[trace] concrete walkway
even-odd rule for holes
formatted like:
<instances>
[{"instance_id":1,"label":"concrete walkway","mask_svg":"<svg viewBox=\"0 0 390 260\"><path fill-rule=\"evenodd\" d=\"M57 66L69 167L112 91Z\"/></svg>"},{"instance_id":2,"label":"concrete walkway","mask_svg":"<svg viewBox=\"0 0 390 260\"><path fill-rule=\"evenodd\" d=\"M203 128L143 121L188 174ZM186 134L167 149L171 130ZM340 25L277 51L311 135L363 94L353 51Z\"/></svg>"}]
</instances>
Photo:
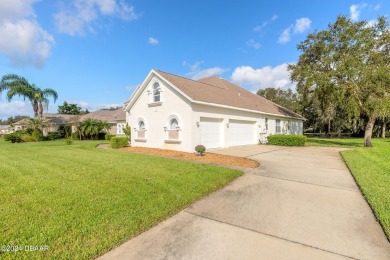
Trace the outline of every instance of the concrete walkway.
<instances>
[{"instance_id":1,"label":"concrete walkway","mask_svg":"<svg viewBox=\"0 0 390 260\"><path fill-rule=\"evenodd\" d=\"M390 259L390 245L381 228L359 190L339 154L339 149L310 147L298 148L287 148L252 145L212 151L218 153L246 157L257 160L261 163L260 169L251 170L220 191L214 193L146 232L104 255L101 259Z\"/></svg>"}]
</instances>

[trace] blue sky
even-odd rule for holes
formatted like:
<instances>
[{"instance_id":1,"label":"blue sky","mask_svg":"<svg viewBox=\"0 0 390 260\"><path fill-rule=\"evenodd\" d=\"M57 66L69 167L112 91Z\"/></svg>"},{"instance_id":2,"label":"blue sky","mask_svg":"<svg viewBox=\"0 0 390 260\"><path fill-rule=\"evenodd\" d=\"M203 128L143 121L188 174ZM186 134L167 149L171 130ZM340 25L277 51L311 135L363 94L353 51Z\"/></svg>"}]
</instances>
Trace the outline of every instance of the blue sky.
<instances>
[{"instance_id":1,"label":"blue sky","mask_svg":"<svg viewBox=\"0 0 390 260\"><path fill-rule=\"evenodd\" d=\"M159 1L141 0L137 1L121 0L21 0L7 1L1 0L0 5L0 76L9 73L15 73L24 77L42 88L55 88L59 94L59 99L54 105L52 101L48 112L56 112L57 106L65 101L78 104L90 110L119 105L128 99L137 85L142 82L152 68L195 79L217 74L253 92L266 87L294 88L289 79L287 64L297 62L299 55L295 45L306 38L307 33L326 28L327 24L334 21L339 14L347 15L355 20L373 20L380 15L388 16L390 11L390 3L384 0L372 1L327 0L263 1L193 1L173 0ZM30 104L22 99L15 99L12 103L6 102L4 92L0 99L0 118L21 114L32 115Z\"/></svg>"}]
</instances>

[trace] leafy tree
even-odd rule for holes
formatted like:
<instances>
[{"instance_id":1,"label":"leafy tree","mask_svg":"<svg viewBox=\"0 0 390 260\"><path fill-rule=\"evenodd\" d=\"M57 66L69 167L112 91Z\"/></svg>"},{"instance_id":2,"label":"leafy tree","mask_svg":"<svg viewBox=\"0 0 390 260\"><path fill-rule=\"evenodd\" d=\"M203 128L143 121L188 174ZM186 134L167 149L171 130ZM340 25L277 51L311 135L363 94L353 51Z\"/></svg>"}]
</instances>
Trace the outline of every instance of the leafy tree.
<instances>
[{"instance_id":1,"label":"leafy tree","mask_svg":"<svg viewBox=\"0 0 390 260\"><path fill-rule=\"evenodd\" d=\"M45 118L41 117L37 117L35 118L29 118L27 122L27 124L28 128L32 129L32 136L34 137L35 141L39 141L41 140L43 136L43 129L50 126L50 124Z\"/></svg>"},{"instance_id":2,"label":"leafy tree","mask_svg":"<svg viewBox=\"0 0 390 260\"><path fill-rule=\"evenodd\" d=\"M125 126L123 129L124 134L125 134L129 141L130 139L131 141L131 129L129 125L128 124L127 122Z\"/></svg>"},{"instance_id":3,"label":"leafy tree","mask_svg":"<svg viewBox=\"0 0 390 260\"><path fill-rule=\"evenodd\" d=\"M258 90L257 94L264 97L269 100L286 108L294 112L301 112L301 107L298 101L298 97L296 93L294 93L291 89L285 90L278 88L269 87L269 88Z\"/></svg>"},{"instance_id":4,"label":"leafy tree","mask_svg":"<svg viewBox=\"0 0 390 260\"><path fill-rule=\"evenodd\" d=\"M88 110L89 109L82 110L82 108L78 106L76 105L78 104L69 104L69 103L65 101L63 104L58 106L58 113L61 114L79 115L82 115L90 113Z\"/></svg>"},{"instance_id":5,"label":"leafy tree","mask_svg":"<svg viewBox=\"0 0 390 260\"><path fill-rule=\"evenodd\" d=\"M24 77L19 76L15 74L5 74L0 82L0 92L7 90L7 99L9 102L17 95L29 99L33 107L34 117L43 116L44 107L48 108L49 101L49 97L53 97L55 103L58 97L58 93L54 90L49 88L45 89L40 88L34 84L30 84Z\"/></svg>"},{"instance_id":6,"label":"leafy tree","mask_svg":"<svg viewBox=\"0 0 390 260\"><path fill-rule=\"evenodd\" d=\"M307 36L306 40L300 43L297 48L301 53L298 64L288 66L291 73L291 80L297 82L297 90L301 95L310 97L318 100L322 113L327 113L327 117L332 118L338 116L336 112L341 111L342 118L353 119L362 115L368 118L365 125L364 144L367 148L372 146L371 140L374 123L378 117L390 115L390 27L385 17L379 17L377 23L373 24L366 21L355 22L345 16L339 16L334 24L329 24L327 30L317 31Z\"/></svg>"},{"instance_id":7,"label":"leafy tree","mask_svg":"<svg viewBox=\"0 0 390 260\"><path fill-rule=\"evenodd\" d=\"M58 113L61 114L78 115L82 114L82 112L83 112L81 107L77 106L77 104L69 104L69 103L65 101L63 104L58 106Z\"/></svg>"},{"instance_id":8,"label":"leafy tree","mask_svg":"<svg viewBox=\"0 0 390 260\"><path fill-rule=\"evenodd\" d=\"M107 122L89 118L87 119L86 119L80 123L79 131L82 136L86 138L96 139L98 135L100 132L109 130L112 126Z\"/></svg>"}]
</instances>

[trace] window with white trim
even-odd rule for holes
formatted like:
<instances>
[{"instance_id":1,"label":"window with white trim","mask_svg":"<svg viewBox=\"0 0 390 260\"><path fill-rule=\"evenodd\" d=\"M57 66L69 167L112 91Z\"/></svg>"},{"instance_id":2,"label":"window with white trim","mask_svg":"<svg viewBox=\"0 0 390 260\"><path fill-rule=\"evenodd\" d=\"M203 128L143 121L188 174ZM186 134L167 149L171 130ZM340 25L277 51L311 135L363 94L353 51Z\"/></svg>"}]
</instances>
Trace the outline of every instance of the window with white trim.
<instances>
[{"instance_id":1,"label":"window with white trim","mask_svg":"<svg viewBox=\"0 0 390 260\"><path fill-rule=\"evenodd\" d=\"M138 127L137 138L141 139L145 139L146 138L145 133L146 129L145 128L145 124L143 120L139 120L138 125Z\"/></svg>"},{"instance_id":2,"label":"window with white trim","mask_svg":"<svg viewBox=\"0 0 390 260\"><path fill-rule=\"evenodd\" d=\"M278 133L276 134L281 133L281 124L279 123L281 123L280 119L276 119L275 128L275 132Z\"/></svg>"},{"instance_id":3,"label":"window with white trim","mask_svg":"<svg viewBox=\"0 0 390 260\"><path fill-rule=\"evenodd\" d=\"M268 131L268 118L265 118L265 130Z\"/></svg>"},{"instance_id":4,"label":"window with white trim","mask_svg":"<svg viewBox=\"0 0 390 260\"><path fill-rule=\"evenodd\" d=\"M117 126L117 135L121 135L125 133L123 131L124 125L125 124L122 124L118 123Z\"/></svg>"},{"instance_id":5,"label":"window with white trim","mask_svg":"<svg viewBox=\"0 0 390 260\"><path fill-rule=\"evenodd\" d=\"M179 139L179 124L177 119L176 118L172 118L169 122L168 139L172 140L176 140Z\"/></svg>"},{"instance_id":6,"label":"window with white trim","mask_svg":"<svg viewBox=\"0 0 390 260\"><path fill-rule=\"evenodd\" d=\"M161 101L160 90L160 86L158 82L156 82L155 84L154 82L153 89L153 102L159 102Z\"/></svg>"}]
</instances>

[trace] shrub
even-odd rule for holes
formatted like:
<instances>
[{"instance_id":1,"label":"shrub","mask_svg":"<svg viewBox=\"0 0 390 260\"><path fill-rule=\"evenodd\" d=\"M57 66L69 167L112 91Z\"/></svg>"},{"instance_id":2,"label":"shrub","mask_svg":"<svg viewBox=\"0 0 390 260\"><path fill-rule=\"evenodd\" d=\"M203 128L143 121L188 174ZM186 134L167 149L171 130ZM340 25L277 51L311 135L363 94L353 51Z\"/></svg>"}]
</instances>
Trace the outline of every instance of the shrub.
<instances>
[{"instance_id":1,"label":"shrub","mask_svg":"<svg viewBox=\"0 0 390 260\"><path fill-rule=\"evenodd\" d=\"M48 132L47 136L47 140L53 140L60 139L61 137L60 133L58 132Z\"/></svg>"},{"instance_id":2,"label":"shrub","mask_svg":"<svg viewBox=\"0 0 390 260\"><path fill-rule=\"evenodd\" d=\"M3 135L4 141L11 141L11 134L5 134Z\"/></svg>"},{"instance_id":3,"label":"shrub","mask_svg":"<svg viewBox=\"0 0 390 260\"><path fill-rule=\"evenodd\" d=\"M60 125L57 130L59 134L61 137L62 138L67 138L71 136L72 132L72 126L67 124L65 125Z\"/></svg>"},{"instance_id":4,"label":"shrub","mask_svg":"<svg viewBox=\"0 0 390 260\"><path fill-rule=\"evenodd\" d=\"M203 154L206 150L205 146L201 145L197 145L195 148L195 151L199 153L197 154L200 154L201 157Z\"/></svg>"},{"instance_id":5,"label":"shrub","mask_svg":"<svg viewBox=\"0 0 390 260\"><path fill-rule=\"evenodd\" d=\"M115 137L117 135L107 134L105 136L105 140L109 140L110 141L112 137Z\"/></svg>"},{"instance_id":6,"label":"shrub","mask_svg":"<svg viewBox=\"0 0 390 260\"><path fill-rule=\"evenodd\" d=\"M32 136L35 140L36 141L43 141L44 139L44 138L43 134L41 130L35 130L32 132Z\"/></svg>"},{"instance_id":7,"label":"shrub","mask_svg":"<svg viewBox=\"0 0 390 260\"><path fill-rule=\"evenodd\" d=\"M70 137L66 139L65 142L66 145L69 145L73 144L73 139Z\"/></svg>"},{"instance_id":8,"label":"shrub","mask_svg":"<svg viewBox=\"0 0 390 260\"><path fill-rule=\"evenodd\" d=\"M79 134L79 133L77 130L75 133L74 131L71 135L71 138L74 140L79 140L80 139Z\"/></svg>"},{"instance_id":9,"label":"shrub","mask_svg":"<svg viewBox=\"0 0 390 260\"><path fill-rule=\"evenodd\" d=\"M21 134L20 136L19 134L15 132L16 133L8 134L4 135L4 140L7 141L14 143L24 142L23 141L21 138Z\"/></svg>"},{"instance_id":10,"label":"shrub","mask_svg":"<svg viewBox=\"0 0 390 260\"><path fill-rule=\"evenodd\" d=\"M24 134L19 137L25 142L34 142L36 141L35 138L30 135L26 134Z\"/></svg>"},{"instance_id":11,"label":"shrub","mask_svg":"<svg viewBox=\"0 0 390 260\"><path fill-rule=\"evenodd\" d=\"M129 141L127 137L115 137L115 136L111 138L110 143L111 147L115 149L121 148L125 146L128 146Z\"/></svg>"},{"instance_id":12,"label":"shrub","mask_svg":"<svg viewBox=\"0 0 390 260\"><path fill-rule=\"evenodd\" d=\"M271 135L269 136L268 137L268 144L272 145L289 146L304 146L306 141L307 137L302 135Z\"/></svg>"}]
</instances>

